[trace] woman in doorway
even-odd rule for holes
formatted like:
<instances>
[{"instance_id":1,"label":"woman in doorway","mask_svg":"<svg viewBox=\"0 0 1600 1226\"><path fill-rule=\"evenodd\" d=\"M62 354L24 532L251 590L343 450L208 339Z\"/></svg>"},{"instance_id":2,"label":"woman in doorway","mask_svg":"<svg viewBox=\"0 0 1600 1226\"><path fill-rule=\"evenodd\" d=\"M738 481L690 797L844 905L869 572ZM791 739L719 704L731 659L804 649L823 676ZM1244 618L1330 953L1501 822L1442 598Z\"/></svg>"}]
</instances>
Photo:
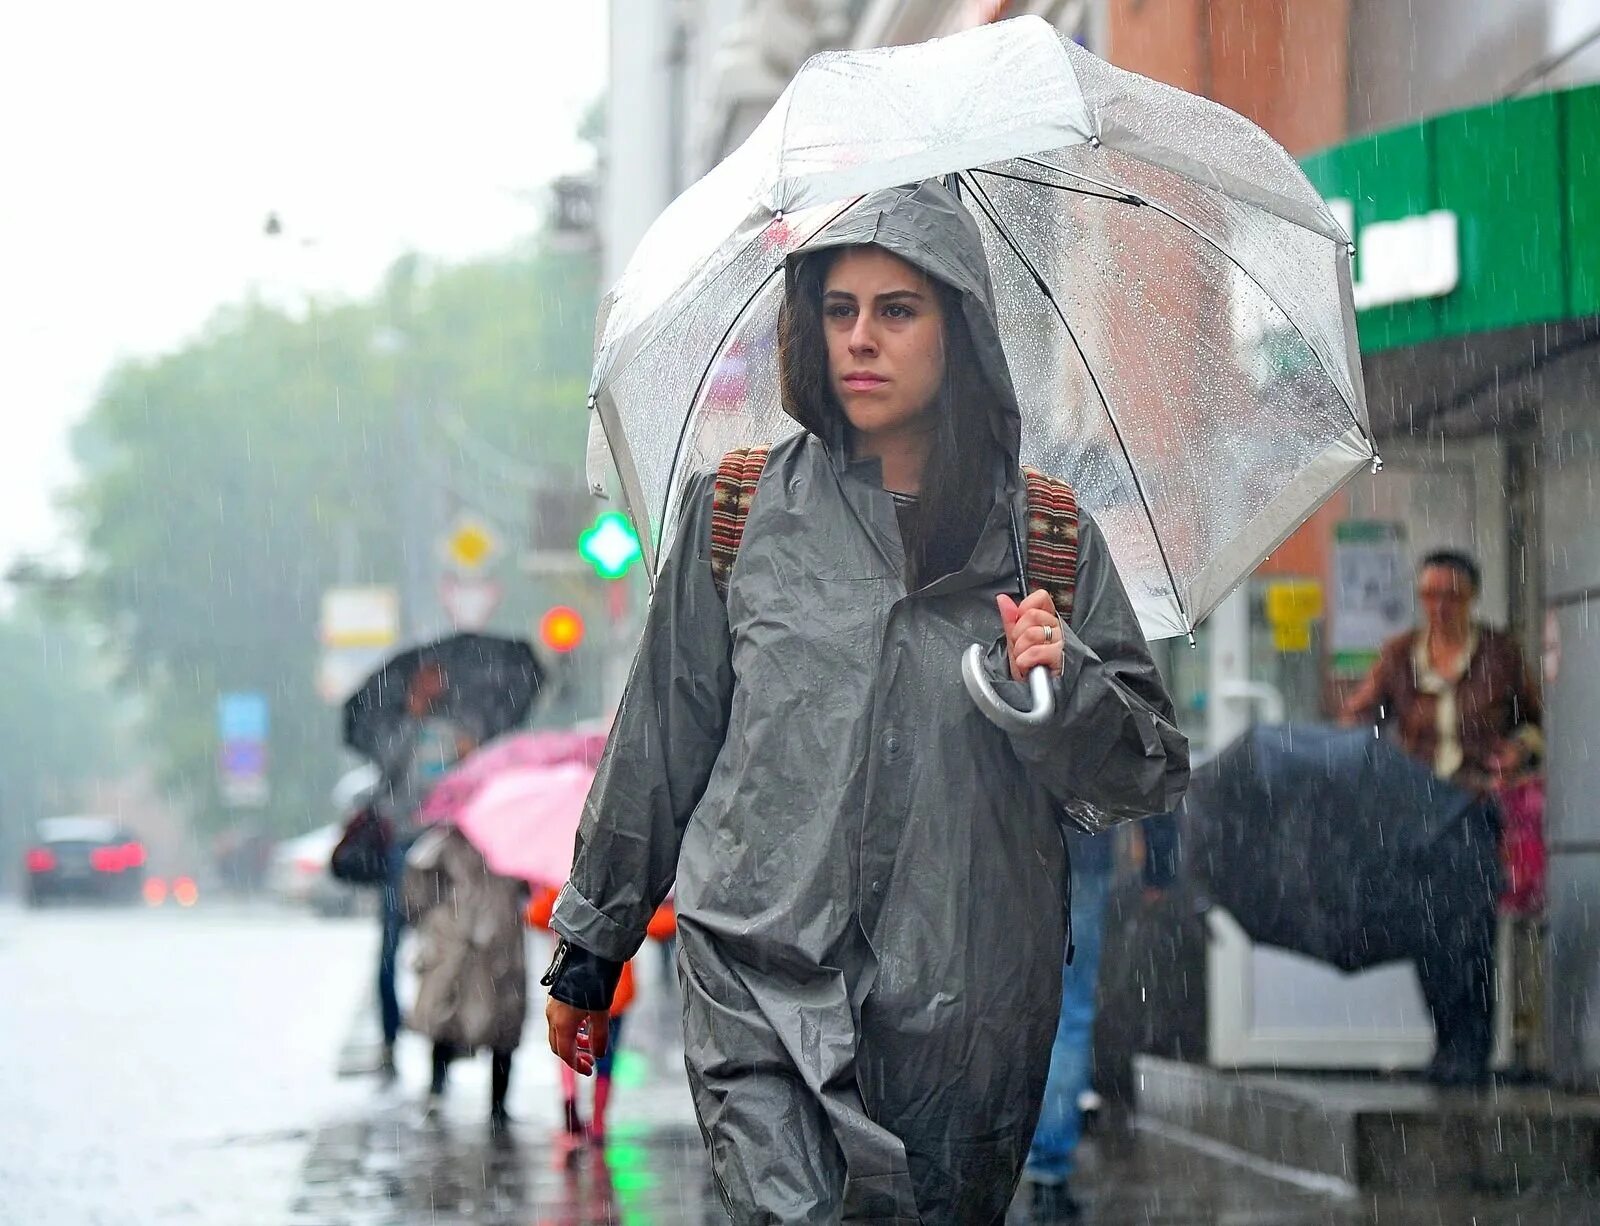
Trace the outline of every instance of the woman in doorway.
<instances>
[{"instance_id":1,"label":"woman in doorway","mask_svg":"<svg viewBox=\"0 0 1600 1226\"><path fill-rule=\"evenodd\" d=\"M1537 761L1543 750L1540 698L1519 647L1510 636L1480 623L1473 614L1481 585L1479 566L1468 556L1453 550L1430 553L1419 567L1417 597L1423 615L1421 625L1388 641L1366 679L1344 705L1344 723L1383 726L1401 748L1442 778L1487 797L1498 781ZM1438 916L1417 959L1418 973L1435 1024L1437 1049L1428 1076L1440 1084L1473 1084L1486 1078L1492 1045L1493 967L1495 932L1494 894L1485 888L1465 915Z\"/></svg>"},{"instance_id":2,"label":"woman in doorway","mask_svg":"<svg viewBox=\"0 0 1600 1226\"><path fill-rule=\"evenodd\" d=\"M1037 1116L1059 1010L1068 865L1061 835L1068 807L1091 827L1172 808L1188 779L1188 749L1101 535L1087 515L1078 520L1071 617L1042 590L1021 596L1015 544L1028 504L1019 462L1020 413L999 339L983 243L971 216L944 187L930 183L882 192L790 260L779 330L783 405L804 431L777 445L732 511L709 475L691 486L554 917L564 939L548 974L551 1047L585 1073L605 1044L609 992L656 906L676 882L687 1067L719 1188L737 1222L998 1222L1007 1212ZM973 640L992 641L986 667L1003 697L1027 706L1022 680L1036 664L1050 670L1057 712L1042 728L1010 734L987 722L962 689L959 658ZM718 524L743 527L723 596L711 560L731 544Z\"/></svg>"}]
</instances>

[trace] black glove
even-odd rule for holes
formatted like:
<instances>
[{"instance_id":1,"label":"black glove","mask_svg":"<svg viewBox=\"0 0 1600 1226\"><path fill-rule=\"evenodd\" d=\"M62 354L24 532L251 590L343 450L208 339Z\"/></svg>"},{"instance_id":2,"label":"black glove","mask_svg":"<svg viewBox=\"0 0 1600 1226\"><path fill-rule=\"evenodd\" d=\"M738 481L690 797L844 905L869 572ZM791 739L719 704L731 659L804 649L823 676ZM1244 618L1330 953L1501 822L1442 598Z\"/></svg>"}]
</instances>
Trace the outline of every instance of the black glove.
<instances>
[{"instance_id":1,"label":"black glove","mask_svg":"<svg viewBox=\"0 0 1600 1226\"><path fill-rule=\"evenodd\" d=\"M551 998L578 1009L596 1011L609 1009L625 963L604 958L564 939L559 940L553 958L540 983L549 990Z\"/></svg>"}]
</instances>

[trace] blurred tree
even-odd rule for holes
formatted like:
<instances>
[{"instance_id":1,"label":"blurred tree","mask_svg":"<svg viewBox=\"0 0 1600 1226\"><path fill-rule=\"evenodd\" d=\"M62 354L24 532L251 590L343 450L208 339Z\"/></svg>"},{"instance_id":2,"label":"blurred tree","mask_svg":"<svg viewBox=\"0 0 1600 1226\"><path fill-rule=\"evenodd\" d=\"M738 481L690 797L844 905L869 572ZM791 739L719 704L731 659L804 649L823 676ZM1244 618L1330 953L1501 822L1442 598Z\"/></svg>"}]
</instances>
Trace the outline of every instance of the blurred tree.
<instances>
[{"instance_id":1,"label":"blurred tree","mask_svg":"<svg viewBox=\"0 0 1600 1226\"><path fill-rule=\"evenodd\" d=\"M83 478L71 501L88 563L80 591L113 643L120 678L144 699L144 738L159 758L164 785L188 798L201 833L232 823L215 794L215 698L230 689L263 690L271 700L271 799L264 822L281 833L302 830L329 820L325 798L342 765L337 718L315 693L320 595L336 582L401 583L405 562L401 531L420 498L444 508L482 494L483 509L515 534L527 515L527 493L498 468L581 482L585 388L596 293L592 256L534 248L460 267L430 268L408 257L371 300L313 310L302 320L255 302L222 311L199 338L172 354L125 364L111 375L74 440ZM497 461L494 481L463 457L446 424L462 431ZM419 406L421 466L402 426L402 394ZM534 599L519 588L513 617L528 621Z\"/></svg>"},{"instance_id":2,"label":"blurred tree","mask_svg":"<svg viewBox=\"0 0 1600 1226\"><path fill-rule=\"evenodd\" d=\"M85 786L111 772L115 764L113 694L96 667L96 656L86 627L70 617L63 617L43 603L24 598L0 618L0 659L5 660L5 684L0 687L0 861L7 881L20 848L31 836L32 823L40 817L71 810L80 803Z\"/></svg>"}]
</instances>

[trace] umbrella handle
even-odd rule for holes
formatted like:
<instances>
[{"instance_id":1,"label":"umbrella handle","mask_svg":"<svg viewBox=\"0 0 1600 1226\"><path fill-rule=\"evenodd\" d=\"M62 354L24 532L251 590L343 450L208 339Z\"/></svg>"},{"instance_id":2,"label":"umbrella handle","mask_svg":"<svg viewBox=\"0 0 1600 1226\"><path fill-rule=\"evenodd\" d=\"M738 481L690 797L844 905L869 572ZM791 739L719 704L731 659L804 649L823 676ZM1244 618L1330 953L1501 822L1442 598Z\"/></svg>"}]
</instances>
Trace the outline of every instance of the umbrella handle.
<instances>
[{"instance_id":1,"label":"umbrella handle","mask_svg":"<svg viewBox=\"0 0 1600 1226\"><path fill-rule=\"evenodd\" d=\"M983 662L984 650L980 644L972 644L962 658L962 677L968 693L983 715L1005 732L1022 733L1043 727L1054 716L1054 698L1050 683L1050 670L1042 665L1036 666L1030 671L1028 680L1033 702L1032 710L1020 711L999 696L986 675Z\"/></svg>"}]
</instances>

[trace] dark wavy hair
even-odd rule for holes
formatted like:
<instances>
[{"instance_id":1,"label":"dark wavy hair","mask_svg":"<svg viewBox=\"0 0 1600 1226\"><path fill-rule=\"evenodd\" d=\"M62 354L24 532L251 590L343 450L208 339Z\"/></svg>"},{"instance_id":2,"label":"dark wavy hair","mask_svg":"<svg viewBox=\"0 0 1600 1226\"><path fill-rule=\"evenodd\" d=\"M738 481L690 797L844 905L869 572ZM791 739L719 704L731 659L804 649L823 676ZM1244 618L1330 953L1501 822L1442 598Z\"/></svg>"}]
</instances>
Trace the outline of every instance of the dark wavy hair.
<instances>
[{"instance_id":1,"label":"dark wavy hair","mask_svg":"<svg viewBox=\"0 0 1600 1226\"><path fill-rule=\"evenodd\" d=\"M965 567L994 503L996 476L1005 457L994 427L997 397L983 370L965 317L961 293L937 278L929 276L943 311L945 374L929 412L937 414L937 424L906 546L908 588L913 590ZM829 270L845 248L834 248L805 257L794 268L778 320L780 391L784 410L810 432L827 441L842 436L853 451L855 434L833 389L823 322L823 292Z\"/></svg>"}]
</instances>

